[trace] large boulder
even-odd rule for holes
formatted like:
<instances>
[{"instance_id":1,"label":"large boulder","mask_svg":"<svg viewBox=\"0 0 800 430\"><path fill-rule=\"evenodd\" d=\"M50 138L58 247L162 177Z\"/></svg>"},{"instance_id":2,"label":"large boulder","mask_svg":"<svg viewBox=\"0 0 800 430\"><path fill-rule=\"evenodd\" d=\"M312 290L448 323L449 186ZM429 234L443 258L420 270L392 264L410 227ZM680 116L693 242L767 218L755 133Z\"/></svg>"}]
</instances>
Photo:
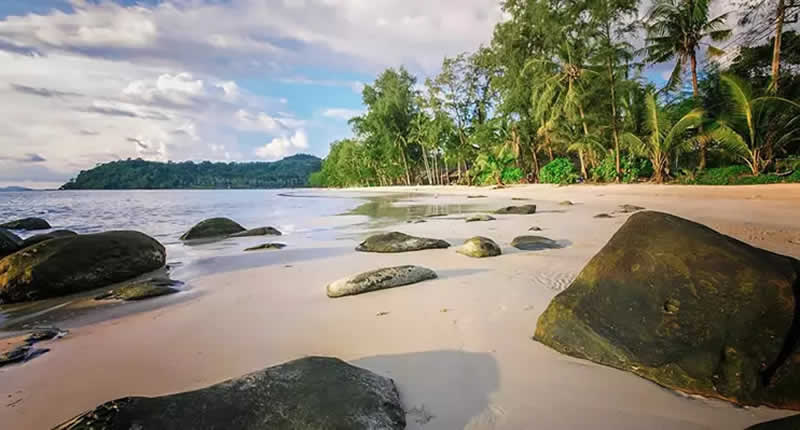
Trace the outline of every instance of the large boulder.
<instances>
[{"instance_id":1,"label":"large boulder","mask_svg":"<svg viewBox=\"0 0 800 430\"><path fill-rule=\"evenodd\" d=\"M0 228L0 259L17 251L22 248L22 239L11 232L3 228Z\"/></svg>"},{"instance_id":2,"label":"large boulder","mask_svg":"<svg viewBox=\"0 0 800 430\"><path fill-rule=\"evenodd\" d=\"M512 206L504 207L499 209L494 212L497 214L534 214L536 211L536 205L530 204L531 205Z\"/></svg>"},{"instance_id":3,"label":"large boulder","mask_svg":"<svg viewBox=\"0 0 800 430\"><path fill-rule=\"evenodd\" d=\"M795 430L800 429L800 415L794 415L783 418L761 423L747 428L746 430Z\"/></svg>"},{"instance_id":4,"label":"large boulder","mask_svg":"<svg viewBox=\"0 0 800 430\"><path fill-rule=\"evenodd\" d=\"M165 248L156 240L142 233L131 231L112 231L101 233L58 238L41 242L0 260L0 303L13 303L66 295L77 292L89 290L127 280L162 267L165 263Z\"/></svg>"},{"instance_id":5,"label":"large boulder","mask_svg":"<svg viewBox=\"0 0 800 430\"><path fill-rule=\"evenodd\" d=\"M1 224L0 223L0 227L9 229L18 230L37 230L50 229L51 227L49 223L45 220L40 218L33 217L29 217L8 222Z\"/></svg>"},{"instance_id":6,"label":"large boulder","mask_svg":"<svg viewBox=\"0 0 800 430\"><path fill-rule=\"evenodd\" d=\"M206 239L211 238L222 237L246 231L246 229L231 219L219 217L220 218L215 218L207 219L199 223L194 226L180 237L181 240Z\"/></svg>"},{"instance_id":7,"label":"large boulder","mask_svg":"<svg viewBox=\"0 0 800 430\"><path fill-rule=\"evenodd\" d=\"M800 327L798 311L800 261L756 248L691 221L663 213L645 211L635 213L585 267L569 288L557 295L539 318L535 333L535 339L561 352L632 372L666 387L704 396L720 398L746 405L763 404L781 408L800 409L800 353L797 349Z\"/></svg>"},{"instance_id":8,"label":"large boulder","mask_svg":"<svg viewBox=\"0 0 800 430\"><path fill-rule=\"evenodd\" d=\"M411 236L400 232L391 232L380 234L372 235L362 242L356 247L356 251L369 252L389 253L413 251L429 249L436 249L447 248L451 245L443 240Z\"/></svg>"},{"instance_id":9,"label":"large boulder","mask_svg":"<svg viewBox=\"0 0 800 430\"><path fill-rule=\"evenodd\" d=\"M77 233L69 230L54 230L54 231L47 233L35 235L30 237L26 239L22 242L22 249L44 241L56 238L77 236Z\"/></svg>"},{"instance_id":10,"label":"large boulder","mask_svg":"<svg viewBox=\"0 0 800 430\"><path fill-rule=\"evenodd\" d=\"M381 429L392 430L405 428L405 414L396 388L392 380L334 358L320 357L307 357L272 367L198 390L158 397L129 397L107 402L56 427L61 430L81 428L108 429L228 429L255 430L334 429Z\"/></svg>"},{"instance_id":11,"label":"large boulder","mask_svg":"<svg viewBox=\"0 0 800 430\"><path fill-rule=\"evenodd\" d=\"M475 236L465 241L463 245L457 249L457 252L464 255L477 258L491 257L501 255L501 249L498 244L491 239L480 236Z\"/></svg>"},{"instance_id":12,"label":"large boulder","mask_svg":"<svg viewBox=\"0 0 800 430\"><path fill-rule=\"evenodd\" d=\"M279 236L283 234L278 230L272 227L261 227L243 231L236 233L230 234L229 237L247 237L256 236L275 235Z\"/></svg>"},{"instance_id":13,"label":"large boulder","mask_svg":"<svg viewBox=\"0 0 800 430\"><path fill-rule=\"evenodd\" d=\"M378 269L338 280L327 285L326 290L329 297L338 297L359 294L378 290L402 286L436 278L436 273L432 270L422 267L410 265L405 265Z\"/></svg>"}]
</instances>

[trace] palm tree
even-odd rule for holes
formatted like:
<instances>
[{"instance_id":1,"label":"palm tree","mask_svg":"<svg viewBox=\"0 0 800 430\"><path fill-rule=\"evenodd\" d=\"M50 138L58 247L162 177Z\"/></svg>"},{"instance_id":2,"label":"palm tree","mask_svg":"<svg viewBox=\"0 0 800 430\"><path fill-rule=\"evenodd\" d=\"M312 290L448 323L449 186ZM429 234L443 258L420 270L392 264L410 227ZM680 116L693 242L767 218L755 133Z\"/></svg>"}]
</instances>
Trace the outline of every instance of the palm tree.
<instances>
[{"instance_id":1,"label":"palm tree","mask_svg":"<svg viewBox=\"0 0 800 430\"><path fill-rule=\"evenodd\" d=\"M693 110L684 116L673 125L669 120L666 114L658 106L654 94L650 92L645 97L646 111L646 118L645 122L647 134L643 140L631 133L625 133L622 137L633 153L648 157L651 162L654 171L652 179L657 183L661 183L668 174L669 157L671 153L678 152L684 149L693 140L685 138L686 132L692 128L697 127L702 123L703 111L698 108Z\"/></svg>"},{"instance_id":2,"label":"palm tree","mask_svg":"<svg viewBox=\"0 0 800 430\"><path fill-rule=\"evenodd\" d=\"M739 78L729 74L722 74L721 81L729 99L724 116L713 125L706 137L719 143L723 147L743 160L751 170L753 175L759 175L772 162L777 151L791 142L800 140L800 115L794 112L800 112L800 104L780 97L766 96L754 98L750 86Z\"/></svg>"}]
</instances>

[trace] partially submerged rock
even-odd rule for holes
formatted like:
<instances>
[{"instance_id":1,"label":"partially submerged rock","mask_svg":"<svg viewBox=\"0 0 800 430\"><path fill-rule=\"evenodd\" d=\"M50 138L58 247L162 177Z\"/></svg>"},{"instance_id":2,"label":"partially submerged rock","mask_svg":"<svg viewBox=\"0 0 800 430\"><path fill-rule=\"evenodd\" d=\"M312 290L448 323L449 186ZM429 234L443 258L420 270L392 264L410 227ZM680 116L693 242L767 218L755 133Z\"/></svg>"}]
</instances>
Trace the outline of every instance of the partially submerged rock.
<instances>
[{"instance_id":1,"label":"partially submerged rock","mask_svg":"<svg viewBox=\"0 0 800 430\"><path fill-rule=\"evenodd\" d=\"M165 263L165 249L158 241L142 233L131 231L111 231L102 233L52 239L34 245L0 260L0 303L15 303L65 295L97 288L134 278L162 267Z\"/></svg>"},{"instance_id":2,"label":"partially submerged rock","mask_svg":"<svg viewBox=\"0 0 800 430\"><path fill-rule=\"evenodd\" d=\"M468 256L478 258L497 256L501 254L501 250L498 244L491 239L481 236L477 236L466 240L462 246L457 249L458 253Z\"/></svg>"},{"instance_id":3,"label":"partially submerged rock","mask_svg":"<svg viewBox=\"0 0 800 430\"><path fill-rule=\"evenodd\" d=\"M247 230L229 235L229 237L246 237L257 236L274 235L279 236L283 234L280 231L272 227L263 227L252 229Z\"/></svg>"},{"instance_id":4,"label":"partially submerged rock","mask_svg":"<svg viewBox=\"0 0 800 430\"><path fill-rule=\"evenodd\" d=\"M3 228L0 228L0 259L17 251L21 249L22 245L22 239L11 232Z\"/></svg>"},{"instance_id":5,"label":"partially submerged rock","mask_svg":"<svg viewBox=\"0 0 800 430\"><path fill-rule=\"evenodd\" d=\"M592 217L594 218L602 219L607 218L613 218L612 216L606 213L599 213L595 215Z\"/></svg>"},{"instance_id":6,"label":"partially submerged rock","mask_svg":"<svg viewBox=\"0 0 800 430\"><path fill-rule=\"evenodd\" d=\"M489 215L481 214L479 215L472 215L468 217L465 221L468 222L475 222L490 221L495 220L495 218Z\"/></svg>"},{"instance_id":7,"label":"partially submerged rock","mask_svg":"<svg viewBox=\"0 0 800 430\"><path fill-rule=\"evenodd\" d=\"M273 242L268 242L270 243L266 243L251 247L245 249L244 251L270 250L277 250L286 247L286 244Z\"/></svg>"},{"instance_id":8,"label":"partially submerged rock","mask_svg":"<svg viewBox=\"0 0 800 430\"><path fill-rule=\"evenodd\" d=\"M529 235L517 236L512 240L511 245L518 249L523 250L533 251L549 249L557 249L563 247L555 241L546 237Z\"/></svg>"},{"instance_id":9,"label":"partially submerged rock","mask_svg":"<svg viewBox=\"0 0 800 430\"><path fill-rule=\"evenodd\" d=\"M497 214L534 214L536 211L536 205L523 205L519 206L510 206L499 209L494 212Z\"/></svg>"},{"instance_id":10,"label":"partially submerged rock","mask_svg":"<svg viewBox=\"0 0 800 430\"><path fill-rule=\"evenodd\" d=\"M180 291L176 286L181 285L181 282L166 278L154 278L132 283L118 287L104 294L95 297L95 300L114 300L137 301L176 293Z\"/></svg>"},{"instance_id":11,"label":"partially submerged rock","mask_svg":"<svg viewBox=\"0 0 800 430\"><path fill-rule=\"evenodd\" d=\"M0 368L7 365L21 362L27 360L29 356L34 349L31 345L25 343L16 346L9 350L3 353L0 353Z\"/></svg>"},{"instance_id":12,"label":"partially submerged rock","mask_svg":"<svg viewBox=\"0 0 800 430\"><path fill-rule=\"evenodd\" d=\"M564 206L570 206L574 205L574 203L568 200L564 200L559 203L559 205Z\"/></svg>"},{"instance_id":13,"label":"partially submerged rock","mask_svg":"<svg viewBox=\"0 0 800 430\"><path fill-rule=\"evenodd\" d=\"M44 241L56 238L77 236L77 233L69 230L56 230L51 232L32 236L26 239L22 243L22 249Z\"/></svg>"},{"instance_id":14,"label":"partially submerged rock","mask_svg":"<svg viewBox=\"0 0 800 430\"><path fill-rule=\"evenodd\" d=\"M415 251L429 249L436 249L447 248L451 245L443 240L411 236L400 232L392 232L380 234L372 235L362 242L356 247L356 251L369 252L389 253L400 252Z\"/></svg>"},{"instance_id":15,"label":"partially submerged rock","mask_svg":"<svg viewBox=\"0 0 800 430\"><path fill-rule=\"evenodd\" d=\"M56 430L79 429L231 429L254 430L334 429L348 429L361 430L376 429L399 430L405 428L405 414L396 388L392 380L334 358L320 357L306 357L262 370L198 390L156 397L128 397L107 402L56 427Z\"/></svg>"},{"instance_id":16,"label":"partially submerged rock","mask_svg":"<svg viewBox=\"0 0 800 430\"><path fill-rule=\"evenodd\" d=\"M756 248L691 221L663 213L645 211L633 214L614 236L590 261L570 287L556 296L538 320L535 339L561 352L632 372L666 387L704 396L719 398L745 405L767 405L779 408L800 409L800 351L797 346L800 333L798 308L800 288L800 261Z\"/></svg>"},{"instance_id":17,"label":"partially submerged rock","mask_svg":"<svg viewBox=\"0 0 800 430\"><path fill-rule=\"evenodd\" d=\"M618 210L615 212L622 213L631 213L643 210L645 209L644 207L633 205L627 204L623 204L625 205L620 205Z\"/></svg>"},{"instance_id":18,"label":"partially submerged rock","mask_svg":"<svg viewBox=\"0 0 800 430\"><path fill-rule=\"evenodd\" d=\"M56 327L45 327L36 329L28 335L25 339L25 343L31 345L38 342L43 341L50 340L65 335L67 332Z\"/></svg>"},{"instance_id":19,"label":"partially submerged rock","mask_svg":"<svg viewBox=\"0 0 800 430\"><path fill-rule=\"evenodd\" d=\"M528 231L542 231L542 228L541 228L537 226L533 226L529 228Z\"/></svg>"},{"instance_id":20,"label":"partially submerged rock","mask_svg":"<svg viewBox=\"0 0 800 430\"><path fill-rule=\"evenodd\" d=\"M49 223L45 220L40 218L30 217L16 220L0 224L1 229L2 228L17 230L37 230L50 229L51 227Z\"/></svg>"},{"instance_id":21,"label":"partially submerged rock","mask_svg":"<svg viewBox=\"0 0 800 430\"><path fill-rule=\"evenodd\" d=\"M410 265L405 265L378 269L338 280L327 285L326 289L328 297L339 297L364 293L384 289L407 285L427 280L437 278L436 272L423 267Z\"/></svg>"},{"instance_id":22,"label":"partially submerged rock","mask_svg":"<svg viewBox=\"0 0 800 430\"><path fill-rule=\"evenodd\" d=\"M485 195L468 195L467 197L468 199L481 198L487 198L487 196Z\"/></svg>"},{"instance_id":23,"label":"partially submerged rock","mask_svg":"<svg viewBox=\"0 0 800 430\"><path fill-rule=\"evenodd\" d=\"M232 220L227 218L219 217L204 220L194 226L180 237L181 240L205 239L227 236L246 231L246 229Z\"/></svg>"}]
</instances>

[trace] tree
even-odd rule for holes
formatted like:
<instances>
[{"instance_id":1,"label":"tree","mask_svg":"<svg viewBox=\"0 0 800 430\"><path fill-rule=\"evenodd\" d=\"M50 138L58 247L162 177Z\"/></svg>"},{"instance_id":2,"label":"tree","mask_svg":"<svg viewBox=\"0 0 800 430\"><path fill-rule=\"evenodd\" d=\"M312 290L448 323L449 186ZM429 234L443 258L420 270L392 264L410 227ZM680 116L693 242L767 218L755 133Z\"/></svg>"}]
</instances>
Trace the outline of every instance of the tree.
<instances>
[{"instance_id":1,"label":"tree","mask_svg":"<svg viewBox=\"0 0 800 430\"><path fill-rule=\"evenodd\" d=\"M700 126L704 112L697 107L673 124L669 120L665 112L659 108L654 94L650 92L645 96L646 112L645 127L647 134L643 139L631 133L624 133L623 138L633 152L646 156L650 159L654 173L652 179L657 183L661 183L668 174L669 160L670 153L678 151L689 142L684 138L687 130Z\"/></svg>"},{"instance_id":2,"label":"tree","mask_svg":"<svg viewBox=\"0 0 800 430\"><path fill-rule=\"evenodd\" d=\"M772 96L753 97L751 88L742 80L730 74L722 74L721 79L728 96L727 112L715 125L707 136L718 142L726 149L744 161L751 170L753 175L759 175L773 161L777 151L791 142L800 140L800 104L783 98Z\"/></svg>"}]
</instances>

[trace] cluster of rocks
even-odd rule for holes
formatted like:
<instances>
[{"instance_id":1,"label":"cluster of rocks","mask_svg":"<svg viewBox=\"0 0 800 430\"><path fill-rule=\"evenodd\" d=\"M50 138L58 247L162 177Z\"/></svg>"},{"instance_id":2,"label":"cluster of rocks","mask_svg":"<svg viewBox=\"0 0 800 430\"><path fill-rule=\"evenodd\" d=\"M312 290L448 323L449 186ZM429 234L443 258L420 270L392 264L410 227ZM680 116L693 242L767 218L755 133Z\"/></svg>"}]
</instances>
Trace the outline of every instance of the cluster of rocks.
<instances>
[{"instance_id":1,"label":"cluster of rocks","mask_svg":"<svg viewBox=\"0 0 800 430\"><path fill-rule=\"evenodd\" d=\"M35 348L34 345L39 342L45 341L61 337L67 334L67 330L63 330L53 327L42 328L36 329L29 334L17 344L12 346L6 351L0 354L0 367L1 367L26 361L34 357L45 353L50 350L46 348Z\"/></svg>"}]
</instances>

